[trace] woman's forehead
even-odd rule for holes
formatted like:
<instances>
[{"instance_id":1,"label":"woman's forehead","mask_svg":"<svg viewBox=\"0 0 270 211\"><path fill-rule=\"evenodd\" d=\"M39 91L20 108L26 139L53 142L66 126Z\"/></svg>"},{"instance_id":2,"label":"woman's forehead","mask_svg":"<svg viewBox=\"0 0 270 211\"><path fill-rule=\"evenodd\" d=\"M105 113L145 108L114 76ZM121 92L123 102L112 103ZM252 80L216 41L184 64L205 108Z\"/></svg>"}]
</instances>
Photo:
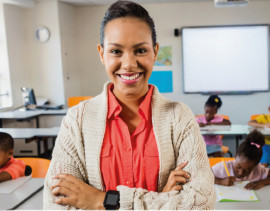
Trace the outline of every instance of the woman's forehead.
<instances>
[{"instance_id":1,"label":"woman's forehead","mask_svg":"<svg viewBox=\"0 0 270 211\"><path fill-rule=\"evenodd\" d=\"M152 42L152 39L150 27L148 26L146 22L137 18L128 17L126 18L118 18L111 21L106 25L105 30L104 37L104 41L111 42L130 40L134 40L135 39L140 40L144 40L144 42Z\"/></svg>"}]
</instances>

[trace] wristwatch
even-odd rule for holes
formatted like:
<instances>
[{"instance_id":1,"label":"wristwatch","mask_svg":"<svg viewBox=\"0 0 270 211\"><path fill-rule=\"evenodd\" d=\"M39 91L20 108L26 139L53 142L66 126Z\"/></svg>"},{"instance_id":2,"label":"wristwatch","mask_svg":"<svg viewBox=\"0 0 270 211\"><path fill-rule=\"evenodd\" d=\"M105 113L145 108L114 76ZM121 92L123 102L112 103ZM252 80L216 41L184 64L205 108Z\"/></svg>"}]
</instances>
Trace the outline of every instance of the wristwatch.
<instances>
[{"instance_id":1,"label":"wristwatch","mask_svg":"<svg viewBox=\"0 0 270 211\"><path fill-rule=\"evenodd\" d=\"M119 191L116 191L110 190L106 192L105 198L103 203L103 207L104 206L106 210L115 210L119 208L120 206L120 195Z\"/></svg>"}]
</instances>

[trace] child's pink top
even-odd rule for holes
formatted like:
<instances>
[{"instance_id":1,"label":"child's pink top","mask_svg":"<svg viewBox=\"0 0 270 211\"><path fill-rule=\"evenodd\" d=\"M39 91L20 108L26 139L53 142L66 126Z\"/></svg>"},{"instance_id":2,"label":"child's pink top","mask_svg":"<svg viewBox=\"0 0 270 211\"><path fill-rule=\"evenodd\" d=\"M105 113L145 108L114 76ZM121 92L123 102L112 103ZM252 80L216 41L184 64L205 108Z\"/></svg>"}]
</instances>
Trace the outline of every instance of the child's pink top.
<instances>
[{"instance_id":1,"label":"child's pink top","mask_svg":"<svg viewBox=\"0 0 270 211\"><path fill-rule=\"evenodd\" d=\"M15 157L11 157L11 158L6 164L6 165L1 168L0 171L1 172L5 171L11 175L12 179L15 179L22 176L25 176L25 163L23 161L16 159L13 158Z\"/></svg>"},{"instance_id":2,"label":"child's pink top","mask_svg":"<svg viewBox=\"0 0 270 211\"><path fill-rule=\"evenodd\" d=\"M270 170L259 163L248 176L245 177L240 179L236 177L236 181L248 181L252 182L261 180L267 178L269 171ZM224 178L228 177L228 176L224 167L224 166L223 162L220 162L213 166L212 165L212 170L215 177L220 178ZM233 168L233 163L234 165L235 160L231 161L225 161L227 168L230 174L230 176L235 176Z\"/></svg>"},{"instance_id":3,"label":"child's pink top","mask_svg":"<svg viewBox=\"0 0 270 211\"><path fill-rule=\"evenodd\" d=\"M207 146L208 145L218 145L222 146L223 141L222 140L221 136L219 135L203 135L203 138ZM217 116L217 115L209 122L214 123L224 122L223 121L223 117ZM201 117L196 117L196 119L198 123L202 123L206 124L207 122L205 116L199 116Z\"/></svg>"}]
</instances>

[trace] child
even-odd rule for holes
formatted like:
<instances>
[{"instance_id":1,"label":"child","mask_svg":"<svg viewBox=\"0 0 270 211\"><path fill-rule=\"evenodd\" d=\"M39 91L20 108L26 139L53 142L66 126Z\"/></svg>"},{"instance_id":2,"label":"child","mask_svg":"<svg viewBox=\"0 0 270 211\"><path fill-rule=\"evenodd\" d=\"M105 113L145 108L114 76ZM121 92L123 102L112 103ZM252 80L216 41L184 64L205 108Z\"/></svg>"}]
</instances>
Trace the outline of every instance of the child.
<instances>
[{"instance_id":1,"label":"child","mask_svg":"<svg viewBox=\"0 0 270 211\"><path fill-rule=\"evenodd\" d=\"M221 99L216 95L211 95L206 102L204 107L205 111L205 115L196 118L197 122L198 122L200 127L204 127L206 125L230 125L231 123L230 121L223 118L224 117L218 116L216 115L219 108L221 107L222 103ZM222 144L223 144L222 137L219 135L204 135L203 138L206 144L207 152L208 156L217 157L222 157L223 155L221 148Z\"/></svg>"},{"instance_id":2,"label":"child","mask_svg":"<svg viewBox=\"0 0 270 211\"><path fill-rule=\"evenodd\" d=\"M270 105L268 108L269 114L264 114L260 115L254 120L250 120L248 123L248 125L259 128L270 128ZM263 155L260 161L260 163L266 167L270 164L270 136L265 136L265 144L263 147Z\"/></svg>"},{"instance_id":3,"label":"child","mask_svg":"<svg viewBox=\"0 0 270 211\"><path fill-rule=\"evenodd\" d=\"M14 141L12 137L8 134L6 133L0 132L0 182L17 178L18 177L25 176L25 173L26 167L23 161L15 159L14 160L13 153Z\"/></svg>"},{"instance_id":4,"label":"child","mask_svg":"<svg viewBox=\"0 0 270 211\"><path fill-rule=\"evenodd\" d=\"M229 177L227 174L223 162L218 163L211 168L215 177L215 183L220 185L229 186L233 185L235 181L251 181L244 187L247 189L254 189L256 190L270 184L270 176L269 169L265 167L259 163L263 153L262 147L264 144L264 137L259 131L255 130L248 135L243 143L239 147L236 153L236 159L232 161L225 162L230 175Z\"/></svg>"}]
</instances>

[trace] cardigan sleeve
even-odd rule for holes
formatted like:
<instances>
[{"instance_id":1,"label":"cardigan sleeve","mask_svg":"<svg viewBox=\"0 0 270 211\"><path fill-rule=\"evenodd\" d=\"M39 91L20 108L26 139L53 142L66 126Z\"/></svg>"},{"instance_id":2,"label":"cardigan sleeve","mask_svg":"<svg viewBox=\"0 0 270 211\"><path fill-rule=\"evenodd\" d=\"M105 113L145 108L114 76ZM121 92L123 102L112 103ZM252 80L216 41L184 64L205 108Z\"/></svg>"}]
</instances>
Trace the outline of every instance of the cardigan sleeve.
<instances>
[{"instance_id":1,"label":"cardigan sleeve","mask_svg":"<svg viewBox=\"0 0 270 211\"><path fill-rule=\"evenodd\" d=\"M176 157L176 164L177 166L186 161L189 161L188 165L183 169L191 175L191 180L182 187L184 188L180 192L176 191L166 192L164 193L150 192L144 189L131 188L124 186L118 186L117 188L120 192L120 209L155 209L153 210L161 209L165 209L169 210L174 209L183 209L187 210L194 209L213 209L215 202L214 177L210 168L206 152L206 147L201 135L200 130L193 114L188 107L182 104L177 104L175 108L175 124L173 133L174 147L179 150L175 151Z\"/></svg>"},{"instance_id":2,"label":"cardigan sleeve","mask_svg":"<svg viewBox=\"0 0 270 211\"><path fill-rule=\"evenodd\" d=\"M74 207L66 206L59 205L55 203L56 197L52 194L51 189L53 182L53 177L60 173L65 173L70 174L81 180L86 181L85 166L83 165L84 159L81 155L83 154L83 147L81 139L81 135L79 127L78 119L79 119L73 109L73 113L69 110L68 114L64 118L61 125L60 131L56 140L56 143L53 152L51 161L45 180L44 184L43 197L43 209L49 210L68 209L75 209Z\"/></svg>"}]
</instances>

